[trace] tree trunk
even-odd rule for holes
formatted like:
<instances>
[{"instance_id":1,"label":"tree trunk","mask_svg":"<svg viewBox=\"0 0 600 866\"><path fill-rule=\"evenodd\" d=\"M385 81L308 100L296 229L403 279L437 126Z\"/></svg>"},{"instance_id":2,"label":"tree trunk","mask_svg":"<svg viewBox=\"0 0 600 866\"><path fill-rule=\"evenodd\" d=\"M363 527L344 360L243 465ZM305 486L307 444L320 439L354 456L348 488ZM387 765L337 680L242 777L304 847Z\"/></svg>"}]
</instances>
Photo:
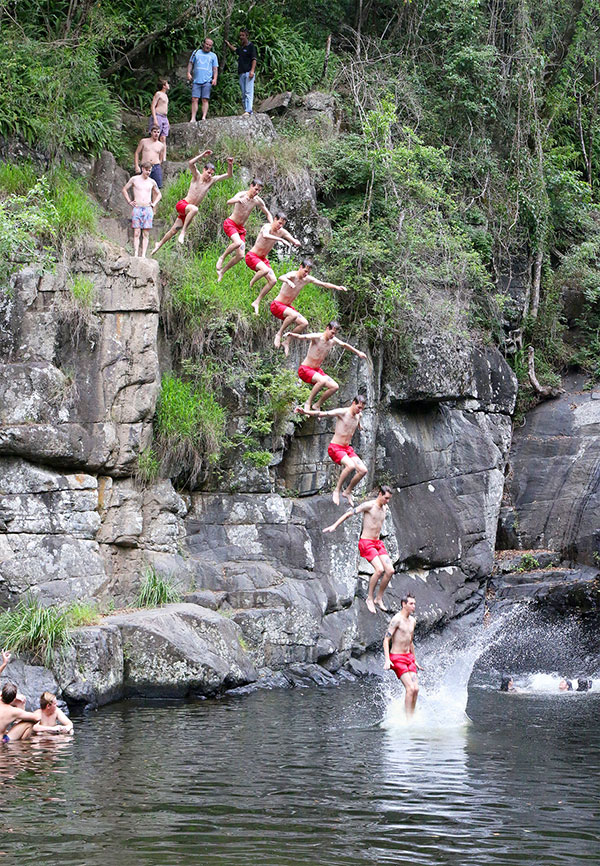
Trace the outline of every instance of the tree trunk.
<instances>
[{"instance_id":1,"label":"tree trunk","mask_svg":"<svg viewBox=\"0 0 600 866\"><path fill-rule=\"evenodd\" d=\"M533 319L537 319L540 300L541 278L542 271L543 253L542 249L537 251L534 262L532 280L532 289L530 309L530 314Z\"/></svg>"},{"instance_id":2,"label":"tree trunk","mask_svg":"<svg viewBox=\"0 0 600 866\"><path fill-rule=\"evenodd\" d=\"M220 75L226 69L229 56L229 50L225 42L229 41L231 20L234 4L234 0L227 0L225 20L223 30L223 37L224 41L223 48L223 56L220 61L221 67Z\"/></svg>"},{"instance_id":3,"label":"tree trunk","mask_svg":"<svg viewBox=\"0 0 600 866\"><path fill-rule=\"evenodd\" d=\"M321 80L322 82L326 77L331 47L332 36L333 35L329 34L327 39L325 52L325 56Z\"/></svg>"}]
</instances>

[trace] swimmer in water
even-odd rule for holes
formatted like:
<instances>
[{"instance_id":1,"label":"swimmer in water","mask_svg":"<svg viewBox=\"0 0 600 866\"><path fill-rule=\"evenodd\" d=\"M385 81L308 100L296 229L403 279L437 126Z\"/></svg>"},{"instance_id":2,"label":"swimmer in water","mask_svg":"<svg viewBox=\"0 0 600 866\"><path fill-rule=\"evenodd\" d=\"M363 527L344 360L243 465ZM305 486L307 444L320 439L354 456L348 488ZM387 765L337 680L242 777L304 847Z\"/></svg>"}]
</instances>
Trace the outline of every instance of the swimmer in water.
<instances>
[{"instance_id":1,"label":"swimmer in water","mask_svg":"<svg viewBox=\"0 0 600 866\"><path fill-rule=\"evenodd\" d=\"M35 714L39 721L33 726L33 734L40 734L47 733L54 734L65 734L72 735L74 730L72 721L58 708L56 695L47 691L40 696L40 709Z\"/></svg>"},{"instance_id":2,"label":"swimmer in water","mask_svg":"<svg viewBox=\"0 0 600 866\"><path fill-rule=\"evenodd\" d=\"M573 686L571 681L565 678L561 678L558 687L559 691L573 691Z\"/></svg>"},{"instance_id":3,"label":"swimmer in water","mask_svg":"<svg viewBox=\"0 0 600 866\"><path fill-rule=\"evenodd\" d=\"M503 676L501 680L500 687L500 691L505 692L512 692L516 691L516 690L512 676Z\"/></svg>"},{"instance_id":4,"label":"swimmer in water","mask_svg":"<svg viewBox=\"0 0 600 866\"><path fill-rule=\"evenodd\" d=\"M2 689L0 704L0 743L7 743L27 739L31 736L33 726L37 721L36 714L27 712L14 704L19 697L16 684L10 683L5 683Z\"/></svg>"}]
</instances>

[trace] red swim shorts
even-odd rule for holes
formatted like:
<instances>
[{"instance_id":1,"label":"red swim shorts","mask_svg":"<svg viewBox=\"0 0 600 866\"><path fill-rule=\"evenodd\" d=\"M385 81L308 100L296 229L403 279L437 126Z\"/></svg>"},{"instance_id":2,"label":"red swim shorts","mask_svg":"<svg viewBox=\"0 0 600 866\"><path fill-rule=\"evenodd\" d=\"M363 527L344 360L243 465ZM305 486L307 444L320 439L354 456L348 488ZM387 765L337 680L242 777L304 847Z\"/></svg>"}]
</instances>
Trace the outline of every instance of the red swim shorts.
<instances>
[{"instance_id":1,"label":"red swim shorts","mask_svg":"<svg viewBox=\"0 0 600 866\"><path fill-rule=\"evenodd\" d=\"M387 551L383 542L379 539L360 538L359 545L358 544L360 556L370 562L377 556L384 555L388 555Z\"/></svg>"},{"instance_id":2,"label":"red swim shorts","mask_svg":"<svg viewBox=\"0 0 600 866\"><path fill-rule=\"evenodd\" d=\"M259 262L266 264L270 268L271 266L268 258L260 256L250 251L246 254L245 259L247 266L253 270L256 270Z\"/></svg>"},{"instance_id":3,"label":"red swim shorts","mask_svg":"<svg viewBox=\"0 0 600 866\"><path fill-rule=\"evenodd\" d=\"M328 454L335 464L340 464L344 456L353 457L357 456L351 445L341 445L331 442L328 448Z\"/></svg>"},{"instance_id":4,"label":"red swim shorts","mask_svg":"<svg viewBox=\"0 0 600 866\"><path fill-rule=\"evenodd\" d=\"M300 379L308 384L313 384L313 378L316 372L317 373L322 375L326 375L322 369L320 368L315 369L305 365L300 365L298 369L298 375Z\"/></svg>"},{"instance_id":5,"label":"red swim shorts","mask_svg":"<svg viewBox=\"0 0 600 866\"><path fill-rule=\"evenodd\" d=\"M239 234L241 240L245 242L246 235L246 231L245 227L234 222L231 218L227 218L223 224L223 229L227 236L231 238L235 233Z\"/></svg>"},{"instance_id":6,"label":"red swim shorts","mask_svg":"<svg viewBox=\"0 0 600 866\"><path fill-rule=\"evenodd\" d=\"M185 221L185 210L189 202L184 199L178 201L175 207L178 216L181 220Z\"/></svg>"},{"instance_id":7,"label":"red swim shorts","mask_svg":"<svg viewBox=\"0 0 600 866\"><path fill-rule=\"evenodd\" d=\"M283 321L286 317L285 311L287 307L295 311L295 308L290 304L288 304L275 300L270 303L270 310L273 315Z\"/></svg>"},{"instance_id":8,"label":"red swim shorts","mask_svg":"<svg viewBox=\"0 0 600 866\"><path fill-rule=\"evenodd\" d=\"M410 672L418 673L415 658L413 653L409 652L408 653L390 654L390 661L393 669L399 679L400 679L403 674Z\"/></svg>"}]
</instances>

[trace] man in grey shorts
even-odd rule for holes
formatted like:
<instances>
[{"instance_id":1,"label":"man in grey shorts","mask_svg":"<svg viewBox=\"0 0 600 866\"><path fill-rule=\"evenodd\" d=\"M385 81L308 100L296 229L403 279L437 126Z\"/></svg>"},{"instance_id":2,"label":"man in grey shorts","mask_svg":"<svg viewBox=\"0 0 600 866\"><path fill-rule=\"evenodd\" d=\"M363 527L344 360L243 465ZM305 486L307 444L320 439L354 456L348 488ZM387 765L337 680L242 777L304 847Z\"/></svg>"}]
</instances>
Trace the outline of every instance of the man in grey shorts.
<instances>
[{"instance_id":1,"label":"man in grey shorts","mask_svg":"<svg viewBox=\"0 0 600 866\"><path fill-rule=\"evenodd\" d=\"M190 122L195 123L199 99L202 99L202 120L206 120L212 87L216 85L218 73L218 59L212 50L214 41L206 37L200 50L195 50L191 56L187 69L187 78L192 84L191 117Z\"/></svg>"}]
</instances>

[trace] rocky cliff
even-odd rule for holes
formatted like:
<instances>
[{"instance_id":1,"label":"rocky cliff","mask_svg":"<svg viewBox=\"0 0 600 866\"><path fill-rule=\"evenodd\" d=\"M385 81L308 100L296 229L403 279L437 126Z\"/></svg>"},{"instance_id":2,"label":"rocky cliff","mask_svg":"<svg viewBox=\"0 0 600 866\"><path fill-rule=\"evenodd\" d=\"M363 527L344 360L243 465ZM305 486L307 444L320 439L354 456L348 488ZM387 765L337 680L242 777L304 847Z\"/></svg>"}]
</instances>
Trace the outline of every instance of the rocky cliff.
<instances>
[{"instance_id":1,"label":"rocky cliff","mask_svg":"<svg viewBox=\"0 0 600 866\"><path fill-rule=\"evenodd\" d=\"M324 421L308 420L281 438L270 467L238 471L226 487L176 491L168 478L144 487L136 481L137 456L150 442L162 367L170 363L168 351L160 347L159 264L134 258L110 242L93 241L49 275L26 269L16 276L0 312L0 606L12 605L29 593L46 604L78 598L123 607L131 602L146 567L174 578L186 602L152 611L126 611L103 618L98 626L78 630L68 651L56 661L54 675L67 700L95 703L133 694L209 694L259 680L267 684L354 674L366 669L369 650L379 647L385 627L384 614L370 615L363 601L370 568L358 555L359 517L347 521L332 537L320 531L340 514L329 495L336 469L326 455L332 428ZM478 605L492 567L516 389L514 376L497 350L466 344L456 347L434 339L415 348L415 364L408 373L378 358L351 366L340 389L339 402L350 401L359 387L369 395L364 428L354 445L369 467L368 483L387 482L395 488L385 538L397 571L387 595L394 610L407 589L417 596L421 629L432 628ZM118 168L106 153L94 168L92 187L108 206L118 185ZM307 183L290 206L293 232L302 234L302 207L317 212L314 190ZM85 312L74 305L68 282L78 275L93 283L93 303Z\"/></svg>"}]
</instances>

